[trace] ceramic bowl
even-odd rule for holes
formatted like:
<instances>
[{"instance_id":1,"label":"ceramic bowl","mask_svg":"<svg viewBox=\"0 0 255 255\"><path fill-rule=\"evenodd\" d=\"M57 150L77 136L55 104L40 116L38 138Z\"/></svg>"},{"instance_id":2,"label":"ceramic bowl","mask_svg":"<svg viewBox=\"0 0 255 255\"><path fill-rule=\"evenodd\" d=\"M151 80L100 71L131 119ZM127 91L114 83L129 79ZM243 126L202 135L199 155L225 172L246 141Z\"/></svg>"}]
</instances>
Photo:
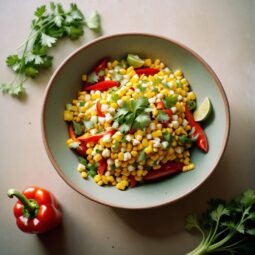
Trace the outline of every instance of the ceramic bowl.
<instances>
[{"instance_id":1,"label":"ceramic bowl","mask_svg":"<svg viewBox=\"0 0 255 255\"><path fill-rule=\"evenodd\" d=\"M228 139L230 120L228 102L223 88L217 76L209 66L197 53L178 42L159 36L147 34L118 34L99 38L81 47L64 60L55 72L49 82L45 95L42 113L42 132L44 144L49 158L58 173L68 185L84 196L96 202L114 207L134 209L152 208L173 202L192 192L204 182L214 170L222 156ZM141 185L134 188L130 188L125 191L120 191L114 187L101 187L95 184L92 179L88 180L82 179L76 169L78 161L76 155L67 147L66 142L68 136L66 124L63 119L63 113L66 103L70 102L81 88L81 75L88 72L101 59L109 56L113 59L120 59L129 53L133 53L154 59L158 58L172 69L182 69L192 88L197 93L198 105L207 95L213 104L213 111L209 120L204 124L204 129L209 141L209 151L207 155L195 147L192 151L192 160L196 166L195 170L183 173L163 180L159 182Z\"/></svg>"}]
</instances>

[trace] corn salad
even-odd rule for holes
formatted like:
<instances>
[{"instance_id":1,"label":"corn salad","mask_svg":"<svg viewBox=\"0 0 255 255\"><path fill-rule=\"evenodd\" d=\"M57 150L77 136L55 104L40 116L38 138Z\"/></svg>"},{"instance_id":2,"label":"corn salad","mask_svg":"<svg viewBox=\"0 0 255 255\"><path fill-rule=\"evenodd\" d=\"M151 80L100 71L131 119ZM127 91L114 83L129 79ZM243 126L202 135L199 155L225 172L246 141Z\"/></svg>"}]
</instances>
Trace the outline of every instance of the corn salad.
<instances>
[{"instance_id":1,"label":"corn salad","mask_svg":"<svg viewBox=\"0 0 255 255\"><path fill-rule=\"evenodd\" d=\"M119 84L104 91L96 90L83 90L78 92L77 98L67 105L64 114L64 120L73 126L75 135L67 140L68 147L75 150L80 149L83 142L78 139L81 135L84 139L105 133L99 140L86 142L84 153L77 168L83 178L93 177L94 181L100 186L105 185L112 185L121 190L125 190L130 184L132 179L139 183L143 181L144 177L151 171L158 171L161 166L170 162L183 162L182 172L194 169L195 165L191 161L190 148L192 144L189 139L192 129L185 117L185 105L196 102L196 95L191 89L188 81L181 70L172 70L158 59L154 60L147 58L142 60L142 68L158 70L155 74L138 73L137 68L127 63L127 59L108 61L99 73L83 74L82 79L85 85L100 83L100 79L106 81L115 81ZM100 174L99 167L103 161L105 165L104 172ZM115 130L111 134L106 131Z\"/></svg>"}]
</instances>

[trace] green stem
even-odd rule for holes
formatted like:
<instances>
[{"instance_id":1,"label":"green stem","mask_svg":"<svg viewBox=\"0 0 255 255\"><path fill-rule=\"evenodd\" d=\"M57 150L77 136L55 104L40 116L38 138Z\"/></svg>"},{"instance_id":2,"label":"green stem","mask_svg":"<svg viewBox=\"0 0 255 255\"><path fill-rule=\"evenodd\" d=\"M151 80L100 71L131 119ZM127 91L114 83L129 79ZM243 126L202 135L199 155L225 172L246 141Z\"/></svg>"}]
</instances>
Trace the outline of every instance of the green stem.
<instances>
[{"instance_id":1,"label":"green stem","mask_svg":"<svg viewBox=\"0 0 255 255\"><path fill-rule=\"evenodd\" d=\"M23 194L18 191L14 189L9 189L7 193L7 195L11 198L16 197L21 201L24 206L24 209L28 211L30 215L31 214L34 214L37 209L38 209L38 205L36 201L31 199L27 199Z\"/></svg>"}]
</instances>

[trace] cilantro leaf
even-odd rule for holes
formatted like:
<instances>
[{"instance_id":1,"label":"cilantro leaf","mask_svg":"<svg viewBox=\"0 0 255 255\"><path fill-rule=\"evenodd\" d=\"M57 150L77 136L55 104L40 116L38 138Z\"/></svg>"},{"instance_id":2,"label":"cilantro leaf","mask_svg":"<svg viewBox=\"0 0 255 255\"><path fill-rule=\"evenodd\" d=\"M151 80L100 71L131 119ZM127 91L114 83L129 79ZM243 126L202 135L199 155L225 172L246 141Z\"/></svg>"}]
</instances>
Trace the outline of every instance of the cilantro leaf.
<instances>
[{"instance_id":1,"label":"cilantro leaf","mask_svg":"<svg viewBox=\"0 0 255 255\"><path fill-rule=\"evenodd\" d=\"M143 150L139 152L137 160L139 162L144 162L146 160L147 156L145 152L143 151L145 150Z\"/></svg>"},{"instance_id":2,"label":"cilantro leaf","mask_svg":"<svg viewBox=\"0 0 255 255\"><path fill-rule=\"evenodd\" d=\"M88 164L87 160L83 157L78 156L80 157L78 157L79 162L85 166L86 168L88 165Z\"/></svg>"},{"instance_id":3,"label":"cilantro leaf","mask_svg":"<svg viewBox=\"0 0 255 255\"><path fill-rule=\"evenodd\" d=\"M149 106L149 102L147 98L143 97L140 97L136 102L135 107L135 111L137 111L139 109L144 109L148 107Z\"/></svg>"},{"instance_id":4,"label":"cilantro leaf","mask_svg":"<svg viewBox=\"0 0 255 255\"><path fill-rule=\"evenodd\" d=\"M168 142L169 144L169 146L172 142L173 137L172 136L169 132L165 131L164 131L162 135L163 135L164 140Z\"/></svg>"},{"instance_id":5,"label":"cilantro leaf","mask_svg":"<svg viewBox=\"0 0 255 255\"><path fill-rule=\"evenodd\" d=\"M84 126L82 122L77 122L73 121L73 126L75 134L78 136L82 135L84 130Z\"/></svg>"},{"instance_id":6,"label":"cilantro leaf","mask_svg":"<svg viewBox=\"0 0 255 255\"><path fill-rule=\"evenodd\" d=\"M86 21L87 26L91 29L97 31L99 31L101 29L100 22L100 16L98 12L97 11L93 11L91 15Z\"/></svg>"},{"instance_id":7,"label":"cilantro leaf","mask_svg":"<svg viewBox=\"0 0 255 255\"><path fill-rule=\"evenodd\" d=\"M37 18L41 18L45 15L43 14L46 14L46 6L44 5L39 7L38 7L35 12L34 14Z\"/></svg>"},{"instance_id":8,"label":"cilantro leaf","mask_svg":"<svg viewBox=\"0 0 255 255\"><path fill-rule=\"evenodd\" d=\"M125 123L123 124L119 127L119 129L122 133L126 133L131 129L131 125L129 125Z\"/></svg>"},{"instance_id":9,"label":"cilantro leaf","mask_svg":"<svg viewBox=\"0 0 255 255\"><path fill-rule=\"evenodd\" d=\"M46 33L41 33L41 43L43 46L52 47L54 43L55 44L57 40L57 39L48 35L44 34Z\"/></svg>"},{"instance_id":10,"label":"cilantro leaf","mask_svg":"<svg viewBox=\"0 0 255 255\"><path fill-rule=\"evenodd\" d=\"M244 205L246 207L252 206L255 205L255 192L252 190L247 190L247 191L243 193L243 195L240 200L240 203Z\"/></svg>"},{"instance_id":11,"label":"cilantro leaf","mask_svg":"<svg viewBox=\"0 0 255 255\"><path fill-rule=\"evenodd\" d=\"M4 92L2 93L7 93L13 96L18 97L24 94L25 92L25 88L23 83L19 83L14 86L9 85L11 84L1 84L0 87L0 91Z\"/></svg>"},{"instance_id":12,"label":"cilantro leaf","mask_svg":"<svg viewBox=\"0 0 255 255\"><path fill-rule=\"evenodd\" d=\"M120 98L118 94L112 94L111 96L111 100L116 103Z\"/></svg>"},{"instance_id":13,"label":"cilantro leaf","mask_svg":"<svg viewBox=\"0 0 255 255\"><path fill-rule=\"evenodd\" d=\"M197 228L198 224L198 220L196 214L192 213L194 214L191 214L186 217L186 221L185 228L189 231L194 228Z\"/></svg>"},{"instance_id":14,"label":"cilantro leaf","mask_svg":"<svg viewBox=\"0 0 255 255\"><path fill-rule=\"evenodd\" d=\"M94 72L90 73L88 76L88 80L86 80L90 83L94 83L98 82L99 78L97 74Z\"/></svg>"},{"instance_id":15,"label":"cilantro leaf","mask_svg":"<svg viewBox=\"0 0 255 255\"><path fill-rule=\"evenodd\" d=\"M64 19L62 16L58 15L56 17L55 15L54 22L55 23L57 27L61 27L62 23Z\"/></svg>"},{"instance_id":16,"label":"cilantro leaf","mask_svg":"<svg viewBox=\"0 0 255 255\"><path fill-rule=\"evenodd\" d=\"M84 34L84 31L82 27L80 26L74 26L70 25L72 26L68 26L67 25L66 30L68 36L71 40L75 40L79 38L80 36Z\"/></svg>"},{"instance_id":17,"label":"cilantro leaf","mask_svg":"<svg viewBox=\"0 0 255 255\"><path fill-rule=\"evenodd\" d=\"M147 126L148 126L151 120L149 116L147 116L149 115L144 113L139 115L135 118L135 121L133 125L134 128L143 129Z\"/></svg>"},{"instance_id":18,"label":"cilantro leaf","mask_svg":"<svg viewBox=\"0 0 255 255\"><path fill-rule=\"evenodd\" d=\"M33 66L27 66L24 71L26 76L28 77L35 78L38 74L39 73L38 69Z\"/></svg>"},{"instance_id":19,"label":"cilantro leaf","mask_svg":"<svg viewBox=\"0 0 255 255\"><path fill-rule=\"evenodd\" d=\"M175 95L171 95L164 98L163 101L166 108L170 108L174 106L177 102L177 99L178 95L174 94Z\"/></svg>"},{"instance_id":20,"label":"cilantro leaf","mask_svg":"<svg viewBox=\"0 0 255 255\"><path fill-rule=\"evenodd\" d=\"M83 123L85 127L86 130L92 129L94 127L94 123L91 121L83 121Z\"/></svg>"},{"instance_id":21,"label":"cilantro leaf","mask_svg":"<svg viewBox=\"0 0 255 255\"><path fill-rule=\"evenodd\" d=\"M158 114L157 119L159 122L165 122L169 121L170 118L169 115L162 110L159 110Z\"/></svg>"},{"instance_id":22,"label":"cilantro leaf","mask_svg":"<svg viewBox=\"0 0 255 255\"><path fill-rule=\"evenodd\" d=\"M16 55L9 55L6 60L6 63L8 67L12 67L16 64L20 62L20 60L18 56L19 55L14 54Z\"/></svg>"}]
</instances>

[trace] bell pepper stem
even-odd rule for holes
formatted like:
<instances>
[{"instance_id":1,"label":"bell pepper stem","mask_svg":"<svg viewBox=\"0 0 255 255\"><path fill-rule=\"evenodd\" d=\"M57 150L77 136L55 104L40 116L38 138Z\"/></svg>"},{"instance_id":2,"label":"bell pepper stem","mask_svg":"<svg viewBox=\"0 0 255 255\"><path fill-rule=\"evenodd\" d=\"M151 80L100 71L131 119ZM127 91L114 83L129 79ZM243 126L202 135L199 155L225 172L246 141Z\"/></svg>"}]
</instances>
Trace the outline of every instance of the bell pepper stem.
<instances>
[{"instance_id":1,"label":"bell pepper stem","mask_svg":"<svg viewBox=\"0 0 255 255\"><path fill-rule=\"evenodd\" d=\"M26 197L20 192L14 189L9 189L7 193L8 197L13 198L14 196L20 200L24 206L24 210L25 209L30 213L36 212L34 211L37 210L38 206L38 203L34 200L31 199L31 200Z\"/></svg>"}]
</instances>

